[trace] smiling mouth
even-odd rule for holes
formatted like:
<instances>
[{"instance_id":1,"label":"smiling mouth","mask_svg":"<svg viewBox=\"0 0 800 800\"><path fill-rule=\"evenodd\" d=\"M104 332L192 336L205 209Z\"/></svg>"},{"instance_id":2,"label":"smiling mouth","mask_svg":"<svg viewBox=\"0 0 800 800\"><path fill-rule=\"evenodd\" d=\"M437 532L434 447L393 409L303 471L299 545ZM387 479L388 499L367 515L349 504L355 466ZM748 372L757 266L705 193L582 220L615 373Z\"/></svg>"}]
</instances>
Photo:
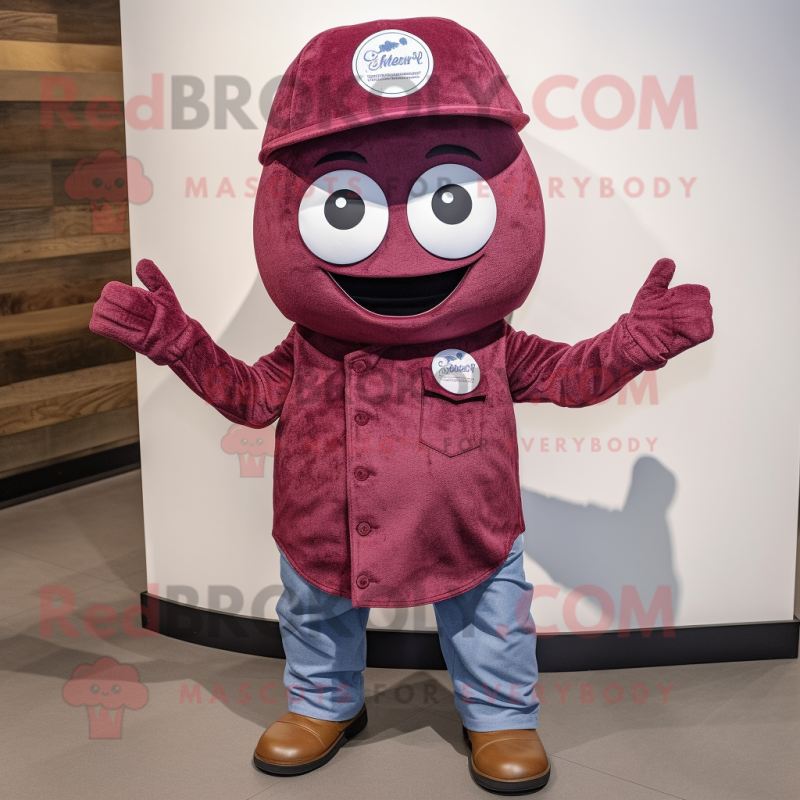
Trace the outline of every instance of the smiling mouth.
<instances>
[{"instance_id":1,"label":"smiling mouth","mask_svg":"<svg viewBox=\"0 0 800 800\"><path fill-rule=\"evenodd\" d=\"M452 270L428 275L408 277L386 278L363 277L327 272L350 299L368 311L385 316L411 316L425 313L442 303L458 286L471 265Z\"/></svg>"}]
</instances>

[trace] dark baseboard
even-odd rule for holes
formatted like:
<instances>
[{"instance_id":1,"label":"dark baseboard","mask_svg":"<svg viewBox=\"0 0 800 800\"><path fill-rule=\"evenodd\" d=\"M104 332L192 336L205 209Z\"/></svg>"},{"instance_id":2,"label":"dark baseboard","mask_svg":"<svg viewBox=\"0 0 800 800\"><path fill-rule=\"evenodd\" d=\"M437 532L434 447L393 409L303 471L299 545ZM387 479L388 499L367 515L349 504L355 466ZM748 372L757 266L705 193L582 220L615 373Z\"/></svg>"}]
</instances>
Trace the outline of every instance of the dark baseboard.
<instances>
[{"instance_id":1,"label":"dark baseboard","mask_svg":"<svg viewBox=\"0 0 800 800\"><path fill-rule=\"evenodd\" d=\"M591 637L569 634L540 637L536 645L540 672L552 672L776 659L797 658L800 635L800 619L790 621L729 625L720 625L605 633ZM176 639L230 651L283 659L284 652L277 622L207 610L160 598L143 591L141 600L146 612L143 616L144 627ZM139 468L140 464L140 444L134 443L0 479L0 509ZM445 669L437 633L369 630L367 634L369 667L418 669Z\"/></svg>"},{"instance_id":2,"label":"dark baseboard","mask_svg":"<svg viewBox=\"0 0 800 800\"><path fill-rule=\"evenodd\" d=\"M140 467L140 450L138 442L95 453L0 479L0 509L52 494L135 469Z\"/></svg>"},{"instance_id":3,"label":"dark baseboard","mask_svg":"<svg viewBox=\"0 0 800 800\"><path fill-rule=\"evenodd\" d=\"M541 673L757 660L798 658L800 619L791 621L733 625L721 625L606 633L590 638L573 634L561 634L538 638L537 657ZM184 641L239 653L277 658L284 657L278 622L229 614L190 606L143 592L141 596L144 628ZM445 669L437 633L367 630L367 666L426 670Z\"/></svg>"}]
</instances>

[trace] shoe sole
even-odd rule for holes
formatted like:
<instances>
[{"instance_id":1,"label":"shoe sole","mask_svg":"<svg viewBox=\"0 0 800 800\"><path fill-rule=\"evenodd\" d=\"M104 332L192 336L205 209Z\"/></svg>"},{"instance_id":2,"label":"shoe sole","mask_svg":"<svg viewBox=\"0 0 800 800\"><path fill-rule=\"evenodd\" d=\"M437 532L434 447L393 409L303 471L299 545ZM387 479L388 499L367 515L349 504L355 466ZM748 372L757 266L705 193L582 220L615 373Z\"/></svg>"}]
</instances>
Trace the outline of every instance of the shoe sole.
<instances>
[{"instance_id":1,"label":"shoe sole","mask_svg":"<svg viewBox=\"0 0 800 800\"><path fill-rule=\"evenodd\" d=\"M462 726L463 738L470 752L469 761L469 772L474 782L483 789L492 793L502 795L519 795L532 793L542 788L548 783L551 771L549 765L546 772L542 774L529 779L517 781L500 781L487 776L475 769L472 759L472 745L466 728Z\"/></svg>"},{"instance_id":2,"label":"shoe sole","mask_svg":"<svg viewBox=\"0 0 800 800\"><path fill-rule=\"evenodd\" d=\"M345 743L365 729L367 722L367 712L365 706L362 712L340 735L326 752L319 758L313 761L297 765L279 765L266 762L253 755L253 764L258 770L267 774L278 776L292 776L305 774L321 767L328 763Z\"/></svg>"}]
</instances>

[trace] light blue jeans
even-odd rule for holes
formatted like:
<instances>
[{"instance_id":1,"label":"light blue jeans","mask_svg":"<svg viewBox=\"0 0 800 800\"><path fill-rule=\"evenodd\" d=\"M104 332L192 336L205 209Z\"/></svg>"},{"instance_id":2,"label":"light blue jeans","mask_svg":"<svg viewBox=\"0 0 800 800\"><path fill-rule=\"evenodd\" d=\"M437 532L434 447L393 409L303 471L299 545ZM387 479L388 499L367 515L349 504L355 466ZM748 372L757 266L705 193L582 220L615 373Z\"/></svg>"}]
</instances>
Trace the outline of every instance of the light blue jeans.
<instances>
[{"instance_id":1,"label":"light blue jeans","mask_svg":"<svg viewBox=\"0 0 800 800\"><path fill-rule=\"evenodd\" d=\"M525 579L523 567L523 540L518 536L504 564L483 583L460 595L434 604L442 650L454 687L454 700L465 726L472 731L537 728L539 704L534 688L537 681L536 642L535 628L529 611L532 587ZM326 593L300 577L281 553L281 576L285 589L276 606L287 660L284 676L290 711L319 719L342 721L354 717L364 703L364 670L366 663L366 630L369 608L354 608L350 600Z\"/></svg>"}]
</instances>

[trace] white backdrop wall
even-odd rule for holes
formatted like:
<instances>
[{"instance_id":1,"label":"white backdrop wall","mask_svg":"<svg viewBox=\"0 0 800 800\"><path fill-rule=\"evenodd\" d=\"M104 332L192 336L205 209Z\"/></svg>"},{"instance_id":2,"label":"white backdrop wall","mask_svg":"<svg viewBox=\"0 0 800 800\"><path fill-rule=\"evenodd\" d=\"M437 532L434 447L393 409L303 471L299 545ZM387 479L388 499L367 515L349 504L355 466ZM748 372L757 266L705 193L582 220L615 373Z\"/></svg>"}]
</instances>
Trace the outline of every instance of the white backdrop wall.
<instances>
[{"instance_id":1,"label":"white backdrop wall","mask_svg":"<svg viewBox=\"0 0 800 800\"><path fill-rule=\"evenodd\" d=\"M796 229L798 172L795 41L800 6L790 2L643 3L632 0L479 3L467 0L406 0L399 16L449 16L477 33L496 55L532 121L522 134L542 182L549 230L542 271L532 294L514 317L513 326L556 340L575 342L604 330L626 311L654 261L668 255L678 264L675 281L709 285L715 312L716 337L647 378L652 382L590 410L518 405L528 578L538 586L532 609L540 629L564 631L645 624L629 611L638 595L645 610L669 597L678 626L792 619L797 534L800 390L796 353L798 342ZM290 326L270 301L257 276L251 230L258 151L270 98L283 71L305 43L321 29L373 19L374 4L357 0L344 5L308 0L301 5L256 0L121 0L128 153L139 160L155 188L150 201L130 208L132 259L150 257L164 270L185 308L231 353L252 363L282 340ZM223 451L229 423L190 392L170 371L137 356L148 574L151 591L196 605L274 619L279 586L277 551L271 538L272 461ZM430 608L411 611L372 611L371 626L421 630L435 628ZM214 88L221 75L252 90L243 110L252 124L226 113ZM173 82L204 89L198 118L173 95ZM670 110L652 105L656 91L683 104Z\"/></svg>"}]
</instances>

